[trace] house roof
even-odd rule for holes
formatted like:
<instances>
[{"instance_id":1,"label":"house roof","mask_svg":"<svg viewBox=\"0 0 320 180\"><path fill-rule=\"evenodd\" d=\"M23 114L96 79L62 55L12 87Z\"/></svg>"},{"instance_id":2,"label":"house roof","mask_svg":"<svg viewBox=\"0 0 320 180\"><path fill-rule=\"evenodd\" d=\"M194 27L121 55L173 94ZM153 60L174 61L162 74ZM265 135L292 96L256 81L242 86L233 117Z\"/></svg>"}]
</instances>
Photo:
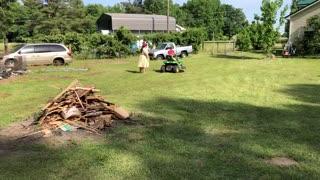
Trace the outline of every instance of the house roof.
<instances>
[{"instance_id":1,"label":"house roof","mask_svg":"<svg viewBox=\"0 0 320 180\"><path fill-rule=\"evenodd\" d=\"M297 14L298 14L303 11L315 5L316 4L320 3L320 0L317 0L315 1L303 8L293 13L292 13L285 17L287 19Z\"/></svg>"},{"instance_id":2,"label":"house roof","mask_svg":"<svg viewBox=\"0 0 320 180\"><path fill-rule=\"evenodd\" d=\"M147 19L154 18L161 19L165 19L168 17L163 15L149 14L134 14L118 13L104 13L106 14L111 16L111 17L116 19L120 18L124 18L128 19L129 18L134 19L138 18ZM170 17L169 18L173 19L175 18Z\"/></svg>"},{"instance_id":3,"label":"house roof","mask_svg":"<svg viewBox=\"0 0 320 180\"><path fill-rule=\"evenodd\" d=\"M314 2L315 1L317 0L299 0L298 5L308 5Z\"/></svg>"},{"instance_id":4,"label":"house roof","mask_svg":"<svg viewBox=\"0 0 320 180\"><path fill-rule=\"evenodd\" d=\"M112 19L112 27L114 30L119 28L120 26L124 26L130 30L166 30L167 26L167 16L162 15L150 14L135 14L115 13L104 13L107 15L111 17ZM169 29L171 30L175 30L176 26L176 22L175 18L171 17L169 17Z\"/></svg>"}]
</instances>

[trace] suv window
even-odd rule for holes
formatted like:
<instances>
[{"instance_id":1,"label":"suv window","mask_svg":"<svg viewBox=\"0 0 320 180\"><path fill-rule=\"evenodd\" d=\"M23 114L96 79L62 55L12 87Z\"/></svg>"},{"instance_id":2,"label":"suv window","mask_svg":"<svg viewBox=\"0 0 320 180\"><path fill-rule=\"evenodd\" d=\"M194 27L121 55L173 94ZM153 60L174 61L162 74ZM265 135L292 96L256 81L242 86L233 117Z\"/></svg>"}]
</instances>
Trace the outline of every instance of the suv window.
<instances>
[{"instance_id":1,"label":"suv window","mask_svg":"<svg viewBox=\"0 0 320 180\"><path fill-rule=\"evenodd\" d=\"M60 45L51 45L50 48L51 52L63 52L67 50L62 46Z\"/></svg>"},{"instance_id":2,"label":"suv window","mask_svg":"<svg viewBox=\"0 0 320 180\"><path fill-rule=\"evenodd\" d=\"M45 53L50 52L50 46L46 45L35 45L35 53Z\"/></svg>"},{"instance_id":3,"label":"suv window","mask_svg":"<svg viewBox=\"0 0 320 180\"><path fill-rule=\"evenodd\" d=\"M60 45L35 45L35 52L37 53L41 53L56 52L63 52L67 50L62 46Z\"/></svg>"},{"instance_id":4,"label":"suv window","mask_svg":"<svg viewBox=\"0 0 320 180\"><path fill-rule=\"evenodd\" d=\"M22 54L27 54L34 53L34 46L32 45L28 46L26 46L21 49L20 52Z\"/></svg>"}]
</instances>

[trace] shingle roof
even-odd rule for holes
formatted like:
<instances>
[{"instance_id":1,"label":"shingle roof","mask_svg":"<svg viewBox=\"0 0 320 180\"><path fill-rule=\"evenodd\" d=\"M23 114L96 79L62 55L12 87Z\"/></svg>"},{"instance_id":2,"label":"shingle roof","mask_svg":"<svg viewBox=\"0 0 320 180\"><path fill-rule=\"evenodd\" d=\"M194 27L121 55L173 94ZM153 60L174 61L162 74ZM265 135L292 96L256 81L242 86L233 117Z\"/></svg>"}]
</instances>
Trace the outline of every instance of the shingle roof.
<instances>
[{"instance_id":1,"label":"shingle roof","mask_svg":"<svg viewBox=\"0 0 320 180\"><path fill-rule=\"evenodd\" d=\"M153 31L166 30L167 28L167 16L162 15L148 14L134 14L114 13L104 13L107 15L111 17L112 19L112 29L115 30L122 26L130 30L148 30ZM175 18L171 17L169 17L169 29L174 31L176 27L176 22Z\"/></svg>"},{"instance_id":2,"label":"shingle roof","mask_svg":"<svg viewBox=\"0 0 320 180\"><path fill-rule=\"evenodd\" d=\"M307 6L293 13L292 13L285 17L286 18L288 18L297 14L301 12L306 9L307 9L312 6L320 2L320 0L317 0Z\"/></svg>"}]
</instances>

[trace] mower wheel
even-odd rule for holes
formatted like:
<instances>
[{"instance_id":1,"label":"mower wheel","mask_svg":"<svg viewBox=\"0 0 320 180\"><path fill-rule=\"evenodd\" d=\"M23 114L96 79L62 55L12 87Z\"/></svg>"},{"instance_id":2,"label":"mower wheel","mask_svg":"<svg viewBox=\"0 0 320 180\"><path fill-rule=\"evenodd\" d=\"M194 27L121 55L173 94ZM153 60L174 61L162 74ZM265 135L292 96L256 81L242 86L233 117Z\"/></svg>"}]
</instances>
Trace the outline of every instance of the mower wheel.
<instances>
[{"instance_id":1,"label":"mower wheel","mask_svg":"<svg viewBox=\"0 0 320 180\"><path fill-rule=\"evenodd\" d=\"M165 65L162 65L160 69L160 72L165 72L166 70L166 69Z\"/></svg>"},{"instance_id":2,"label":"mower wheel","mask_svg":"<svg viewBox=\"0 0 320 180\"><path fill-rule=\"evenodd\" d=\"M174 73L178 73L179 72L179 68L176 64L175 67L174 65L172 69Z\"/></svg>"}]
</instances>

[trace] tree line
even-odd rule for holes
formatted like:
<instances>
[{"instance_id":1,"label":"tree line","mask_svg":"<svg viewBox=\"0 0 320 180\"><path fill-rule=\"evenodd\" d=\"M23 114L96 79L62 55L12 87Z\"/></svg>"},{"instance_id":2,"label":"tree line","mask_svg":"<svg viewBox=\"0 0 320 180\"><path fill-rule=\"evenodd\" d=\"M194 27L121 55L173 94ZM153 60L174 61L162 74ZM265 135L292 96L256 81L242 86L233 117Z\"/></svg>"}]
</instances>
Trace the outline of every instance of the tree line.
<instances>
[{"instance_id":1,"label":"tree line","mask_svg":"<svg viewBox=\"0 0 320 180\"><path fill-rule=\"evenodd\" d=\"M165 0L143 0L126 1L110 6L104 6L100 4L92 4L84 5L83 0L0 0L0 21L1 35L11 41L19 42L24 37L35 37L45 35L50 35L65 34L71 32L90 34L96 32L96 20L104 13L129 13L152 14L166 15L167 4ZM170 16L176 18L177 24L188 28L197 27L205 27L207 32L207 40L218 39L228 39L236 34L244 27L248 25L245 15L242 10L229 5L223 4L218 0L189 0L182 5L176 4L170 0Z\"/></svg>"},{"instance_id":2,"label":"tree line","mask_svg":"<svg viewBox=\"0 0 320 180\"><path fill-rule=\"evenodd\" d=\"M167 1L163 0L140 0L126 1L110 6L104 6L100 4L92 4L84 5L83 0L0 0L0 24L1 32L0 36L6 41L23 42L27 39L38 39L43 36L53 36L60 35L64 36L71 33L85 34L87 35L96 33L96 20L104 13L130 13L166 15L167 7ZM182 5L174 3L169 0L170 10L170 16L176 18L177 24L189 28L202 28L205 33L203 40L227 40L237 35L237 44L242 49L262 49L270 53L271 49L280 35L279 28L284 22L283 18L286 8L281 13L281 17L278 24L276 15L283 3L283 0L262 0L261 9L261 15L255 15L255 20L249 24L242 9L236 8L231 5L224 4L219 0L189 0ZM291 9L296 9L296 0L294 0ZM275 24L280 25L275 28Z\"/></svg>"}]
</instances>

